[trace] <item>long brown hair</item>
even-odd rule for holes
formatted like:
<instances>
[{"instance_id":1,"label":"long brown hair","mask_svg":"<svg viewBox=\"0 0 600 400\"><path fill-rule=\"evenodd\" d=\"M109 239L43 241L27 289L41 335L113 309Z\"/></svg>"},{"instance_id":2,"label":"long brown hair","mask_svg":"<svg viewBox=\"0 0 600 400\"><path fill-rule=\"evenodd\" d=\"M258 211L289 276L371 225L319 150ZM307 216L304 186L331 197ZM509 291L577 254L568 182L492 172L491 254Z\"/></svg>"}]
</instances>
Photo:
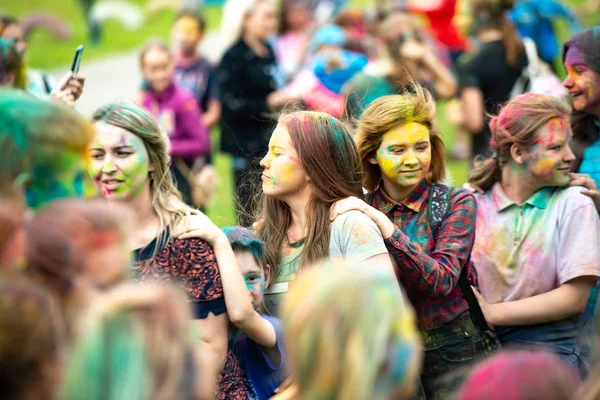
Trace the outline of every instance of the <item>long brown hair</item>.
<instances>
[{"instance_id":1,"label":"long brown hair","mask_svg":"<svg viewBox=\"0 0 600 400\"><path fill-rule=\"evenodd\" d=\"M472 16L474 20L474 30L479 31L490 29L497 29L501 31L506 51L506 61L510 67L516 67L518 62L519 56L524 52L524 46L514 25L506 16L506 12L514 7L515 0L472 0Z\"/></svg>"},{"instance_id":2,"label":"long brown hair","mask_svg":"<svg viewBox=\"0 0 600 400\"><path fill-rule=\"evenodd\" d=\"M376 191L381 179L381 172L379 166L370 163L369 159L374 156L382 141L383 135L395 127L411 122L418 123L427 127L430 133L431 151L431 168L426 178L429 183L436 183L445 179L445 146L436 125L436 111L435 102L430 93L416 83L412 89L414 93L407 91L400 95L392 95L384 96L376 100L364 111L358 125L357 145L364 173L363 186L370 192Z\"/></svg>"},{"instance_id":3,"label":"long brown hair","mask_svg":"<svg viewBox=\"0 0 600 400\"><path fill-rule=\"evenodd\" d=\"M525 150L532 148L536 142L538 130L553 118L560 118L569 123L570 107L560 99L550 96L530 93L526 93L510 100L501 110L498 116L491 119L490 124L492 135L490 145L495 154L489 159L477 158L475 162L475 167L468 175L468 181L486 191L501 179L501 169L511 160L511 145L516 145Z\"/></svg>"},{"instance_id":4,"label":"long brown hair","mask_svg":"<svg viewBox=\"0 0 600 400\"><path fill-rule=\"evenodd\" d=\"M281 116L278 123L287 128L293 145L297 151L302 166L311 180L312 196L307 206L307 232L306 241L300 259L300 266L306 266L328 256L330 239L330 222L329 218L330 208L334 202L352 196L362 198L362 172L357 149L352 138L340 121L326 113L310 111L301 111ZM277 271L281 258L282 247L292 220L289 206L284 201L262 195L262 210L257 219L259 223L257 228L259 236L265 243L268 263Z\"/></svg>"},{"instance_id":5,"label":"long brown hair","mask_svg":"<svg viewBox=\"0 0 600 400\"><path fill-rule=\"evenodd\" d=\"M600 76L600 27L596 26L580 33L574 36L563 45L563 64L569 48L577 48L581 52L588 67L592 69ZM575 111L572 116L573 140L571 147L576 157L577 166L582 161L584 150L599 139L599 132L594 122L595 116L591 114L580 111Z\"/></svg>"}]
</instances>

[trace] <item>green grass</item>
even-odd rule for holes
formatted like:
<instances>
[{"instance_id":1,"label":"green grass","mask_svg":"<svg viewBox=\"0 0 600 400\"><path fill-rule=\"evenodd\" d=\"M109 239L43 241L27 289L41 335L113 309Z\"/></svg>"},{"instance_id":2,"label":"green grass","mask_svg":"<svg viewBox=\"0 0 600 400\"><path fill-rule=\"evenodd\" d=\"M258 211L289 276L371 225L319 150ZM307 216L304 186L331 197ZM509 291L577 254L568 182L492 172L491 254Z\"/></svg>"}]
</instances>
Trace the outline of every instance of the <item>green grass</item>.
<instances>
[{"instance_id":1,"label":"green grass","mask_svg":"<svg viewBox=\"0 0 600 400\"><path fill-rule=\"evenodd\" d=\"M85 44L84 61L135 48L139 46L150 38L168 39L169 32L174 16L174 11L170 10L163 11L153 16L146 16L145 21L141 29L132 32L128 31L116 20L110 20L103 24L103 40L97 45L92 45L88 39L87 27L79 0L1 0L0 5L0 13L5 13L22 17L32 12L44 12L56 16L65 22L71 32L71 36L68 40L60 41L51 36L47 31L41 29L33 32L28 41L29 49L27 53L27 63L34 68L45 69L67 66L71 63L75 48L80 44ZM210 29L217 27L220 19L220 7L210 6L205 11ZM126 0L143 7L149 2L145 0Z\"/></svg>"},{"instance_id":2,"label":"green grass","mask_svg":"<svg viewBox=\"0 0 600 400\"><path fill-rule=\"evenodd\" d=\"M31 11L47 11L65 19L72 31L72 36L68 41L58 42L43 31L37 32L29 39L28 63L35 68L52 68L70 65L75 47L83 42L86 46L84 59L88 60L117 52L135 48L151 37L167 39L174 15L173 11L165 11L148 19L140 31L126 33L117 21L108 21L103 28L103 42L97 46L91 46L87 39L87 33L82 11L77 0L3 0L0 4L0 12L10 13L21 17ZM220 180L215 201L207 210L207 215L221 227L237 223L234 210L231 156L217 152L214 159ZM440 102L438 112L440 126L447 148L451 148L456 139L455 128L447 122L445 115L445 104ZM448 166L454 185L460 185L465 182L468 169L468 162L448 160ZM207 6L205 12L209 29L218 27L222 10L217 6ZM591 26L600 22L600 14L583 16L584 26ZM218 130L213 130L212 135L214 148L218 148ZM560 25L561 39L566 39L567 31L564 25ZM567 5L577 6L581 4L581 0L566 0ZM366 5L373 2L368 0L353 0L355 4ZM143 6L147 0L127 0Z\"/></svg>"}]
</instances>

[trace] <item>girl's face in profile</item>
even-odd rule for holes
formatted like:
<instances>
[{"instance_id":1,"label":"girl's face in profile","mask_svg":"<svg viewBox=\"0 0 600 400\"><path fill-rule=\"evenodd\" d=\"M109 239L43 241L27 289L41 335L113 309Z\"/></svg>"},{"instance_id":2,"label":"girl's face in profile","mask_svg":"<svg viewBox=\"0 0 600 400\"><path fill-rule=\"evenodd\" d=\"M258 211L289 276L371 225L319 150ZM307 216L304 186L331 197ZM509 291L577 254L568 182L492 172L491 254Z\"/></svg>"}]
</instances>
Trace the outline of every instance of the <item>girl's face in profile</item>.
<instances>
[{"instance_id":1,"label":"girl's face in profile","mask_svg":"<svg viewBox=\"0 0 600 400\"><path fill-rule=\"evenodd\" d=\"M265 195L283 200L291 196L295 196L308 186L309 177L300 162L298 154L292 142L288 131L284 124L279 123L274 131L269 142L269 148L265 157L261 160L260 164L263 168L262 181L262 187Z\"/></svg>"}]
</instances>

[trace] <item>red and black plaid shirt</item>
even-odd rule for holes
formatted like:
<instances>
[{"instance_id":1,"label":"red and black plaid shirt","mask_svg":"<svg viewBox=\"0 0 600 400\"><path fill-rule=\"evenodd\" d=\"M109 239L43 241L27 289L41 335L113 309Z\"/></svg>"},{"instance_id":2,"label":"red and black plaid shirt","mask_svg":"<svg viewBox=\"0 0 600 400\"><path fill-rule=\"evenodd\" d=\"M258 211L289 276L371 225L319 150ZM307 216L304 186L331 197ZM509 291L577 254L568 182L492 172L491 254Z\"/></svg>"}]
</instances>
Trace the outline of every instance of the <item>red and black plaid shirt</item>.
<instances>
[{"instance_id":1,"label":"red and black plaid shirt","mask_svg":"<svg viewBox=\"0 0 600 400\"><path fill-rule=\"evenodd\" d=\"M371 205L386 214L396 227L393 235L386 240L386 245L393 259L398 276L417 313L420 328L424 330L441 326L467 314L469 308L458 285L458 281L462 268L467 268L471 272L469 259L475 236L476 202L473 195L462 189L451 187L448 194L449 207L445 218L440 225L437 235L437 241L433 236L427 214L427 208L430 186L424 179L406 200L398 204L387 196L381 186L373 194Z\"/></svg>"}]
</instances>

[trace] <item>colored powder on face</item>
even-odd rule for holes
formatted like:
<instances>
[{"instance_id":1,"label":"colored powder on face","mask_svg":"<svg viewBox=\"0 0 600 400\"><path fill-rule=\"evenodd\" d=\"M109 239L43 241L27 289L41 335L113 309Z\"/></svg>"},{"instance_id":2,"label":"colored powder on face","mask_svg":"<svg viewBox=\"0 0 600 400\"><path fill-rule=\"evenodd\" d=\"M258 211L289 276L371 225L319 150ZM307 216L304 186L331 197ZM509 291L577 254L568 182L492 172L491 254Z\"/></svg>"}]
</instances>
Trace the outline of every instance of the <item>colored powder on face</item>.
<instances>
[{"instance_id":1,"label":"colored powder on face","mask_svg":"<svg viewBox=\"0 0 600 400\"><path fill-rule=\"evenodd\" d=\"M377 161L381 169L383 175L400 186L403 187L416 185L426 176L429 170L431 161L431 151L429 130L423 125L412 122L406 124L395 128L384 134L380 148L377 154Z\"/></svg>"}]
</instances>

